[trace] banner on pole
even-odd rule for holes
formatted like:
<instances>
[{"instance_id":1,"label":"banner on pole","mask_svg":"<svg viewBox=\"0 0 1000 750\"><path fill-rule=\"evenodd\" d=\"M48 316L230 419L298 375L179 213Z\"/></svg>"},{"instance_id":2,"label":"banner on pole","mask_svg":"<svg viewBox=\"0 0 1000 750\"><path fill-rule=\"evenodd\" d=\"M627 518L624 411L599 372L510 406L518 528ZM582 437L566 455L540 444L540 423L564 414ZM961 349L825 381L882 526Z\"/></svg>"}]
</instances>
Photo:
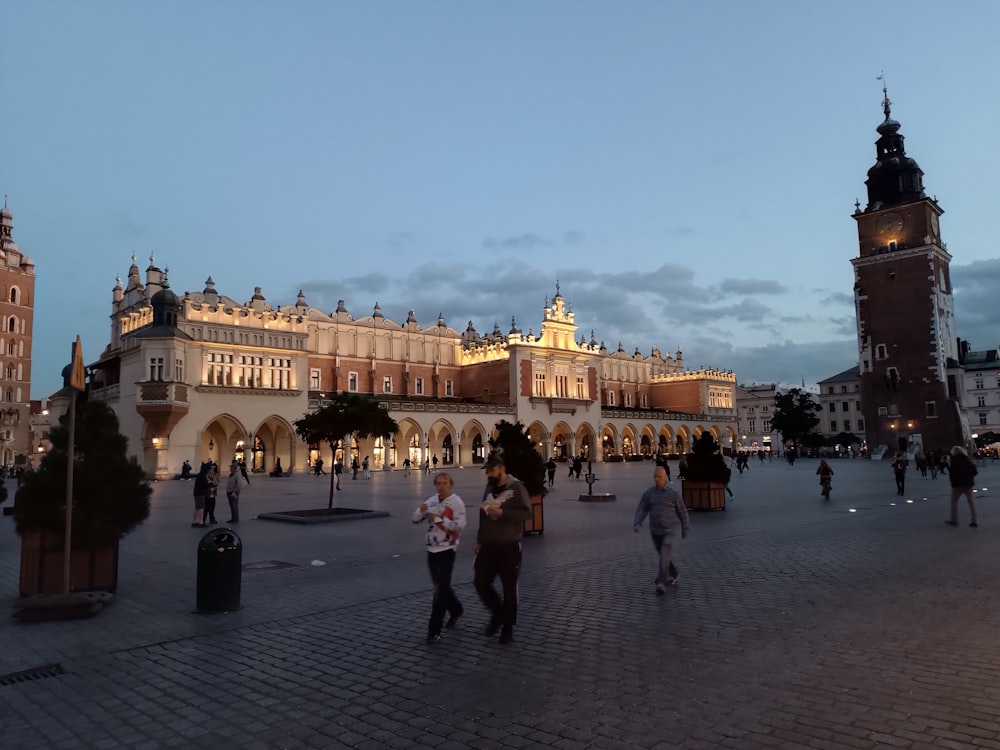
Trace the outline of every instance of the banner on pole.
<instances>
[{"instance_id":1,"label":"banner on pole","mask_svg":"<svg viewBox=\"0 0 1000 750\"><path fill-rule=\"evenodd\" d=\"M85 378L85 370L80 336L78 335L73 346L73 351L72 366L69 386L78 391L85 391L86 387Z\"/></svg>"}]
</instances>

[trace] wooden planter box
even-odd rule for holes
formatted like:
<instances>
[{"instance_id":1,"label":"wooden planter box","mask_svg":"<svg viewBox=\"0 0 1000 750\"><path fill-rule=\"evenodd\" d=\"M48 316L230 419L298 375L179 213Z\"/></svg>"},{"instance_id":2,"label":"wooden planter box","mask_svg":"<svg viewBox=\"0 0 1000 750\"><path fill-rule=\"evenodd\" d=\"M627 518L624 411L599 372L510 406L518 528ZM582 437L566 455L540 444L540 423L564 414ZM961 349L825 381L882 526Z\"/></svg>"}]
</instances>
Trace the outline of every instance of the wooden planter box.
<instances>
[{"instance_id":1,"label":"wooden planter box","mask_svg":"<svg viewBox=\"0 0 1000 750\"><path fill-rule=\"evenodd\" d=\"M682 480L682 497L686 507L690 510L708 511L721 510L726 511L726 492L724 483Z\"/></svg>"},{"instance_id":2,"label":"wooden planter box","mask_svg":"<svg viewBox=\"0 0 1000 750\"><path fill-rule=\"evenodd\" d=\"M544 533L543 501L541 496L531 496L530 499L532 510L532 517L524 522L524 533L532 533L540 535Z\"/></svg>"},{"instance_id":3,"label":"wooden planter box","mask_svg":"<svg viewBox=\"0 0 1000 750\"><path fill-rule=\"evenodd\" d=\"M63 592L64 543L62 535L30 533L24 535L21 540L20 578L19 583L21 597L39 594L54 594ZM107 547L95 548L76 548L72 550L71 591L100 591L115 592L117 588L119 547L116 543Z\"/></svg>"}]
</instances>

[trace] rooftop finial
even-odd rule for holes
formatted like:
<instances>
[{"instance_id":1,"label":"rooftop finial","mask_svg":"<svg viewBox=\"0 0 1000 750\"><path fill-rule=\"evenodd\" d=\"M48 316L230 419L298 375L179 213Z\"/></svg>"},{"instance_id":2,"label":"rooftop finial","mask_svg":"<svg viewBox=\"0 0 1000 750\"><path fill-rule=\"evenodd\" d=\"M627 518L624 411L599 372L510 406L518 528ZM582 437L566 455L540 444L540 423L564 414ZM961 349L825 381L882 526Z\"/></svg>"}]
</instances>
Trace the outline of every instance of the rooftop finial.
<instances>
[{"instance_id":1,"label":"rooftop finial","mask_svg":"<svg viewBox=\"0 0 1000 750\"><path fill-rule=\"evenodd\" d=\"M882 71L876 79L882 81L883 85L883 102L882 100L884 114L887 119L890 117L891 111L891 101L887 94L887 89L884 71Z\"/></svg>"},{"instance_id":2,"label":"rooftop finial","mask_svg":"<svg viewBox=\"0 0 1000 750\"><path fill-rule=\"evenodd\" d=\"M561 293L560 291L561 287L558 278L557 278L555 286L556 290L556 297L561 297Z\"/></svg>"}]
</instances>

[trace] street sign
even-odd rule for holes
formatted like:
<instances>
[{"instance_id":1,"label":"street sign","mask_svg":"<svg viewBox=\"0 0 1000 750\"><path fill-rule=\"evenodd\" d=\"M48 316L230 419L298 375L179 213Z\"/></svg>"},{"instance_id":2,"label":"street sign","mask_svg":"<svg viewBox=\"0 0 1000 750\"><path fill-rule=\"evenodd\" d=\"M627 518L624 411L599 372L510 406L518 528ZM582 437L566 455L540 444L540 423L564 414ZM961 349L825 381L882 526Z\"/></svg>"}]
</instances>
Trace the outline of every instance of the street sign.
<instances>
[{"instance_id":1,"label":"street sign","mask_svg":"<svg viewBox=\"0 0 1000 750\"><path fill-rule=\"evenodd\" d=\"M83 361L82 346L79 334L73 346L72 366L69 387L81 392L86 390L84 360Z\"/></svg>"}]
</instances>

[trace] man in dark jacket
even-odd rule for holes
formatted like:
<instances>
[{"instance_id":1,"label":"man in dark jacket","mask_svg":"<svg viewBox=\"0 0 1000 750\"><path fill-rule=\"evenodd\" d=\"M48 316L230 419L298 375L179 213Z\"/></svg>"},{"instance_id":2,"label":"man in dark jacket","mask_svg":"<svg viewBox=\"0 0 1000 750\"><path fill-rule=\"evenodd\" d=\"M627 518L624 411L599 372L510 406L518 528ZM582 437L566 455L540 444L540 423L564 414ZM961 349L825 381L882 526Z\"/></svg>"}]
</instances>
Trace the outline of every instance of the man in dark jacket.
<instances>
[{"instance_id":1,"label":"man in dark jacket","mask_svg":"<svg viewBox=\"0 0 1000 750\"><path fill-rule=\"evenodd\" d=\"M951 485L950 518L945 523L952 526L958 526L958 505L960 498L964 495L967 500L971 514L970 527L978 527L977 512L973 496L975 481L978 471L974 463L969 457L964 447L956 446L951 449L951 456L949 476Z\"/></svg>"},{"instance_id":2,"label":"man in dark jacket","mask_svg":"<svg viewBox=\"0 0 1000 750\"><path fill-rule=\"evenodd\" d=\"M485 633L490 637L500 632L500 643L510 643L513 639L513 627L516 621L517 607L517 586L522 556L521 543L524 522L530 518L532 513L529 495L522 482L507 473L505 462L501 456L491 455L485 465L488 481L479 515L474 582L478 594L492 616ZM502 599L493 585L497 576L500 577L503 593Z\"/></svg>"}]
</instances>

